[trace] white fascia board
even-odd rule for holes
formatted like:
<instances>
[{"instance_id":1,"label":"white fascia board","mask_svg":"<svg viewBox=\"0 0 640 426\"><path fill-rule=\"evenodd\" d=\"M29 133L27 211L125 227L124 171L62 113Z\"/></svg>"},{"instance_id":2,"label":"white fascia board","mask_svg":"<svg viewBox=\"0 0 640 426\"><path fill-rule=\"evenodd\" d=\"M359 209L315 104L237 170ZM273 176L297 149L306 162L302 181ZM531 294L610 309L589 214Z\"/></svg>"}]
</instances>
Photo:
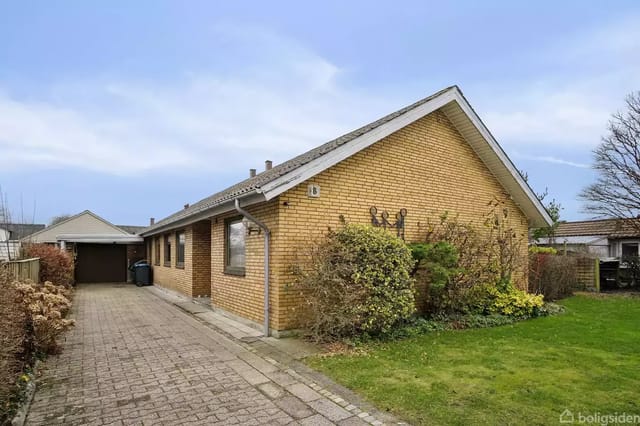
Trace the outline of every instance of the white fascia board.
<instances>
[{"instance_id":1,"label":"white fascia board","mask_svg":"<svg viewBox=\"0 0 640 426\"><path fill-rule=\"evenodd\" d=\"M120 244L139 243L143 242L143 238L136 236L117 234L61 234L56 236L56 240L61 241L81 243L102 243L106 244L113 243Z\"/></svg>"},{"instance_id":2,"label":"white fascia board","mask_svg":"<svg viewBox=\"0 0 640 426\"><path fill-rule=\"evenodd\" d=\"M261 190L265 196L266 200L270 200L327 169L375 143L449 103L455 99L455 92L451 89L439 96L354 139L318 158L262 186Z\"/></svg>"},{"instance_id":3,"label":"white fascia board","mask_svg":"<svg viewBox=\"0 0 640 426\"><path fill-rule=\"evenodd\" d=\"M456 96L455 100L485 140L519 185L522 190L532 202L546 223L550 226L553 224L553 221L539 199L524 180L509 158L472 108L457 88L454 88Z\"/></svg>"},{"instance_id":4,"label":"white fascia board","mask_svg":"<svg viewBox=\"0 0 640 426\"><path fill-rule=\"evenodd\" d=\"M175 229L187 226L202 220L211 219L215 217L235 210L234 202L235 198L232 198L224 202L224 203L211 208L203 209L202 211L186 217L180 220L172 222L149 231L145 231L138 233L142 237L147 237L163 233ZM256 192L252 192L236 198L244 200L243 206L247 206L267 201L264 195Z\"/></svg>"},{"instance_id":5,"label":"white fascia board","mask_svg":"<svg viewBox=\"0 0 640 426\"><path fill-rule=\"evenodd\" d=\"M454 87L435 98L353 140L338 148L265 185L260 189L264 194L266 199L269 200L281 194L375 143L427 115L441 108L451 102L455 101L479 132L494 153L509 172L545 222L550 226L554 223L546 210L510 160L463 96L457 87Z\"/></svg>"}]
</instances>

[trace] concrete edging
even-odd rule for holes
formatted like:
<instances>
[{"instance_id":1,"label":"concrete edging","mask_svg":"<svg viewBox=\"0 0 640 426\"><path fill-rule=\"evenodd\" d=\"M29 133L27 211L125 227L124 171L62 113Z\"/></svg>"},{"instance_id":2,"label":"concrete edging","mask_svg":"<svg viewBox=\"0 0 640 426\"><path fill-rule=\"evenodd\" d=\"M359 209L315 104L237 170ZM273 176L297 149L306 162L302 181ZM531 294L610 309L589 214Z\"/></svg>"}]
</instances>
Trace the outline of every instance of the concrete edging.
<instances>
[{"instance_id":1,"label":"concrete edging","mask_svg":"<svg viewBox=\"0 0 640 426\"><path fill-rule=\"evenodd\" d=\"M37 388L35 374L32 372L27 374L29 380L27 383L25 393L25 398L11 421L11 426L22 426L25 424L27 416ZM36 361L34 365L33 371L35 372L39 366L40 362Z\"/></svg>"}]
</instances>

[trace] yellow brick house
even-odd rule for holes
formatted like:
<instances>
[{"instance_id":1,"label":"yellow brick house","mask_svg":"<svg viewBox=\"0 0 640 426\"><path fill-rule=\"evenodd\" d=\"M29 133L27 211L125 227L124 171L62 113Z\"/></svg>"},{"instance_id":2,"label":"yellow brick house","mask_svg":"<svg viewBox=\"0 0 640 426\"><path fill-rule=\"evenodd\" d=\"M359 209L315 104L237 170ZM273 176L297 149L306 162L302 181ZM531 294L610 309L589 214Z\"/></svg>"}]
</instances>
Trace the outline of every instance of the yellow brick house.
<instances>
[{"instance_id":1,"label":"yellow brick house","mask_svg":"<svg viewBox=\"0 0 640 426\"><path fill-rule=\"evenodd\" d=\"M461 221L481 223L490 203L496 196L506 199L512 222L525 239L529 228L549 225L551 220L543 206L457 87L452 86L274 167L268 161L264 171L258 174L252 171L249 178L183 209L145 229L141 234L145 237L147 252L153 266L155 284L192 297L210 295L213 308L249 321L276 335L296 327L302 304L299 293L291 284L290 267L309 244L331 228L339 227L343 221L354 223L394 223L401 218L403 223L402 232L406 241L414 241L420 238L426 222L435 220L445 211L459 215Z\"/></svg>"}]
</instances>

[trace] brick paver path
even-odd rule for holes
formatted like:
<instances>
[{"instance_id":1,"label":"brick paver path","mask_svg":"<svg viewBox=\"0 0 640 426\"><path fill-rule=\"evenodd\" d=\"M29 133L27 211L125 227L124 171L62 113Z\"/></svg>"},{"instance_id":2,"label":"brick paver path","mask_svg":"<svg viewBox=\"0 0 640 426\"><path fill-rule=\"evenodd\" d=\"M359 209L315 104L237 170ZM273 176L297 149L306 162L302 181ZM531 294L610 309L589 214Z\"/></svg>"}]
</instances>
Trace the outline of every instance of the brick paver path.
<instances>
[{"instance_id":1,"label":"brick paver path","mask_svg":"<svg viewBox=\"0 0 640 426\"><path fill-rule=\"evenodd\" d=\"M27 424L256 424L365 424L362 420L285 372L149 292L134 286L96 284L80 286L76 292L72 314L77 324L67 335L62 354L46 361L27 420Z\"/></svg>"}]
</instances>

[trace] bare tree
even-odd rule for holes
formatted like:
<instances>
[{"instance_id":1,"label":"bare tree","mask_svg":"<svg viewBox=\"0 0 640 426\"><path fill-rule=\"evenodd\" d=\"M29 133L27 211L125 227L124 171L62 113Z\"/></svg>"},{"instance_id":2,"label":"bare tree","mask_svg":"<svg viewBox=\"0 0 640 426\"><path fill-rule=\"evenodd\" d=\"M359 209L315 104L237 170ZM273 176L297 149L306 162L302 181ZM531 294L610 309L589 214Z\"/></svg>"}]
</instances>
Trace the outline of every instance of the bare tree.
<instances>
[{"instance_id":1,"label":"bare tree","mask_svg":"<svg viewBox=\"0 0 640 426\"><path fill-rule=\"evenodd\" d=\"M11 213L8 206L8 200L7 195L3 192L0 186L0 229L3 229L9 232L9 226L12 222L11 217ZM12 260L11 251L11 245L8 234L4 243L6 246L7 258L10 262Z\"/></svg>"},{"instance_id":2,"label":"bare tree","mask_svg":"<svg viewBox=\"0 0 640 426\"><path fill-rule=\"evenodd\" d=\"M560 215L563 208L561 204L554 198L545 202L550 193L547 187L543 192L540 193L534 192L536 196L543 205L552 220L552 226L533 229L531 236L533 240L537 242L541 238L549 238L549 242L555 242L555 234L559 225L561 224ZM529 180L528 173L523 170L519 170L520 174L527 184Z\"/></svg>"},{"instance_id":3,"label":"bare tree","mask_svg":"<svg viewBox=\"0 0 640 426\"><path fill-rule=\"evenodd\" d=\"M608 133L594 152L595 158L593 168L599 173L596 182L588 186L581 192L580 196L585 202L585 210L599 217L609 217L623 219L636 219L640 213L640 91L627 95L626 102L626 111L613 114L608 126ZM640 220L625 220L630 224L640 231Z\"/></svg>"},{"instance_id":4,"label":"bare tree","mask_svg":"<svg viewBox=\"0 0 640 426\"><path fill-rule=\"evenodd\" d=\"M70 218L73 215L67 214L62 214L54 216L53 216L50 221L49 226L54 225L61 222L66 220Z\"/></svg>"}]
</instances>

